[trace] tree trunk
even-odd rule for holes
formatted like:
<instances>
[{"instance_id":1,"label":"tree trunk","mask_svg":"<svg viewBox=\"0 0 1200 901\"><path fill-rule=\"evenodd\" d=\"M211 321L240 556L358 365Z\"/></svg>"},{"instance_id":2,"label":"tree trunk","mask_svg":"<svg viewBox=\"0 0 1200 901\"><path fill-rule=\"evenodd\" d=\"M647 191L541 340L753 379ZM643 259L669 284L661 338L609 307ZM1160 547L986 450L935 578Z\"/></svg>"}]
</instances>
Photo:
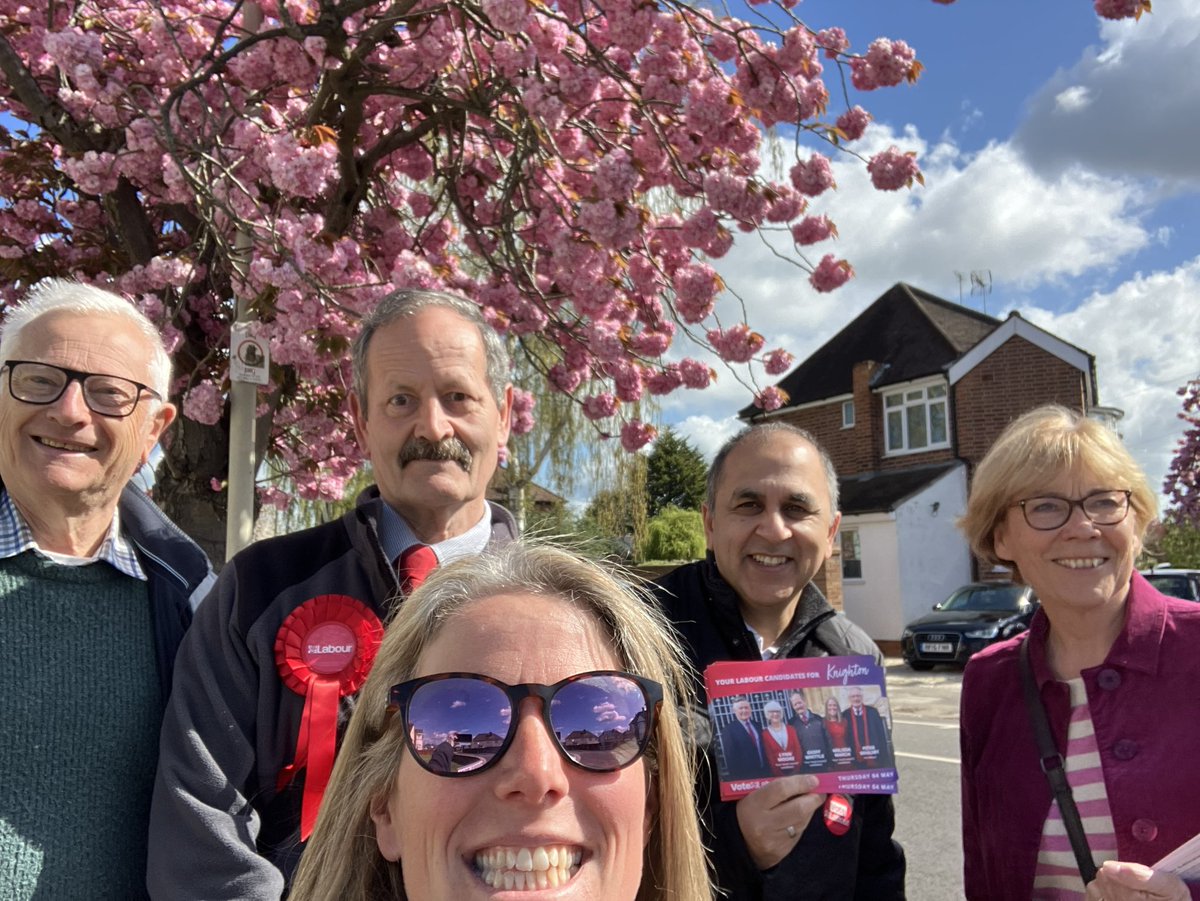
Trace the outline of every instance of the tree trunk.
<instances>
[{"instance_id":1,"label":"tree trunk","mask_svg":"<svg viewBox=\"0 0 1200 901\"><path fill-rule=\"evenodd\" d=\"M219 569L225 560L225 524L227 512L227 495L224 490L214 491L211 484L213 477L223 482L228 466L228 427L225 417L215 425L203 425L180 415L174 423L168 440L164 442L165 457L158 469L153 498L169 517L207 553L215 568Z\"/></svg>"}]
</instances>

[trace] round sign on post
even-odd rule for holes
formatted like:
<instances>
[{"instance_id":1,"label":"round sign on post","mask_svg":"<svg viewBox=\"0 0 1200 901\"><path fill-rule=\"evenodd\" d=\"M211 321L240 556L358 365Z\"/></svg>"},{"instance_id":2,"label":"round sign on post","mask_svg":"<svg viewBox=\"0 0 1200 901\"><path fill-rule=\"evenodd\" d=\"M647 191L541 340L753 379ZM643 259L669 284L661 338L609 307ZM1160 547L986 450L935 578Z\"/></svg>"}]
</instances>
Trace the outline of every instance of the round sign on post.
<instances>
[{"instance_id":1,"label":"round sign on post","mask_svg":"<svg viewBox=\"0 0 1200 901\"><path fill-rule=\"evenodd\" d=\"M247 323L235 323L231 330L230 376L232 381L264 385L269 384L269 349L265 341L250 335Z\"/></svg>"}]
</instances>

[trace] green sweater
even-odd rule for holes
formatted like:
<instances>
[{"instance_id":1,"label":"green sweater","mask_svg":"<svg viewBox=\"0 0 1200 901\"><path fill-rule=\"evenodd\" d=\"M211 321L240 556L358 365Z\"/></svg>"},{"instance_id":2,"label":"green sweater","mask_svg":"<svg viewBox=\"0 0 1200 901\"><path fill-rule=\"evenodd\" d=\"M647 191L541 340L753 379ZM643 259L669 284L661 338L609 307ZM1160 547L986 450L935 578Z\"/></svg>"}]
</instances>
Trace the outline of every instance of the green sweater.
<instances>
[{"instance_id":1,"label":"green sweater","mask_svg":"<svg viewBox=\"0 0 1200 901\"><path fill-rule=\"evenodd\" d=\"M157 755L157 741L163 703L156 669L151 618L145 585L102 563L78 567L62 566L29 552L0 562L0 901L23 899L133 899L145 897L146 830Z\"/></svg>"}]
</instances>

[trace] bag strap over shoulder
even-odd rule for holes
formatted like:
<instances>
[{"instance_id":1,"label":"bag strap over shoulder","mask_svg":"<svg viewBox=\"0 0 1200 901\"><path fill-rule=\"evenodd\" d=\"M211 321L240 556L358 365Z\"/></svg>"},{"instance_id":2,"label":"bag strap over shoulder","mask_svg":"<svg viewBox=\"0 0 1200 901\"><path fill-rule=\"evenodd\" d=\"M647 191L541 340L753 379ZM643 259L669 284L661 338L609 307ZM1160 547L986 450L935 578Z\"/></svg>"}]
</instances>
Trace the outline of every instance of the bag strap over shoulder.
<instances>
[{"instance_id":1,"label":"bag strap over shoulder","mask_svg":"<svg viewBox=\"0 0 1200 901\"><path fill-rule=\"evenodd\" d=\"M1066 774L1063 757L1055 745L1045 710L1038 691L1030 660L1029 642L1028 638L1020 646L1020 660L1025 701L1038 745L1041 768L1048 781L1059 809L1085 886L1095 878L1096 868Z\"/></svg>"}]
</instances>

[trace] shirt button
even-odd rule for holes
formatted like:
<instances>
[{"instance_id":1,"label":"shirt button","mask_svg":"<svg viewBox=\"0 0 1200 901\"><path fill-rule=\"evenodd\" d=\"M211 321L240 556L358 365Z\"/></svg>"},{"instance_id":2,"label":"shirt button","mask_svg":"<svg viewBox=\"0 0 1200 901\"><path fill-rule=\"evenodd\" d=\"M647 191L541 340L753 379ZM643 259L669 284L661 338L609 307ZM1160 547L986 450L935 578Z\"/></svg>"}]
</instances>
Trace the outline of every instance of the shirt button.
<instances>
[{"instance_id":1,"label":"shirt button","mask_svg":"<svg viewBox=\"0 0 1200 901\"><path fill-rule=\"evenodd\" d=\"M1116 742L1113 749L1114 756L1119 760L1126 761L1130 760L1136 756L1139 750L1137 742L1133 740L1125 739Z\"/></svg>"},{"instance_id":2,"label":"shirt button","mask_svg":"<svg viewBox=\"0 0 1200 901\"><path fill-rule=\"evenodd\" d=\"M1099 687L1107 691L1111 691L1117 689L1121 683L1121 676L1119 672L1113 669L1104 669L1098 675L1097 680Z\"/></svg>"},{"instance_id":3,"label":"shirt button","mask_svg":"<svg viewBox=\"0 0 1200 901\"><path fill-rule=\"evenodd\" d=\"M1132 833L1135 839L1142 842L1151 842L1157 837L1158 831L1157 825L1154 821L1143 818L1136 819L1132 826Z\"/></svg>"}]
</instances>

